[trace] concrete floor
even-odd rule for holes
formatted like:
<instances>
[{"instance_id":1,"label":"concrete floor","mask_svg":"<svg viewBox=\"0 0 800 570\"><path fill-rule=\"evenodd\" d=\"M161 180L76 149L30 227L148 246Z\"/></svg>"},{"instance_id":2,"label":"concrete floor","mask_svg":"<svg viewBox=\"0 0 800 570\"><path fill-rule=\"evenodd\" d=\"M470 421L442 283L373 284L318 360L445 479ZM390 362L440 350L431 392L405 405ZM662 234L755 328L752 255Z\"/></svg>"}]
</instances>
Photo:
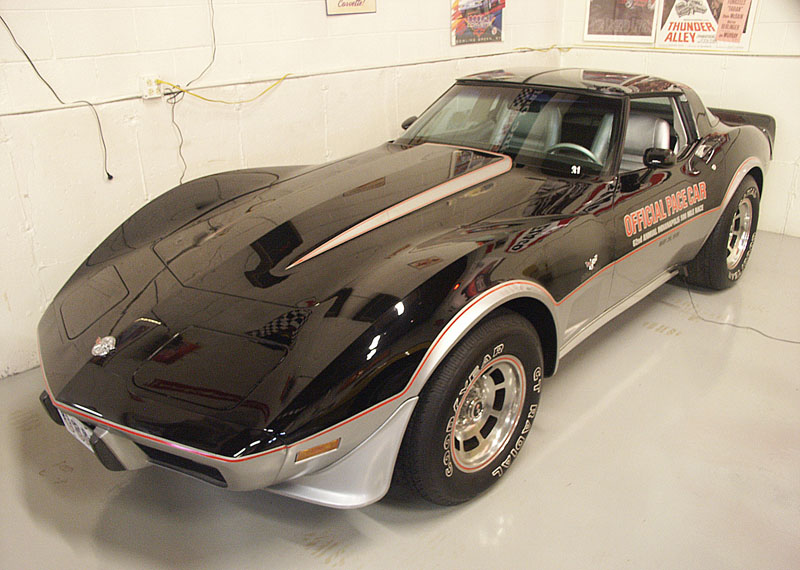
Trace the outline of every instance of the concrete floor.
<instances>
[{"instance_id":1,"label":"concrete floor","mask_svg":"<svg viewBox=\"0 0 800 570\"><path fill-rule=\"evenodd\" d=\"M469 504L450 509L427 506L395 492L379 503L357 511L335 511L260 492L230 493L158 468L126 473L107 472L76 440L46 417L36 398L43 387L38 370L0 380L0 568L131 568L156 567L297 568L489 568L495 566L542 568L612 568L783 569L800 567L800 346L768 339L754 332L698 321L684 288L668 284L609 324L564 359L557 375L544 383L541 410L523 454L496 488ZM721 293L692 293L702 316L753 326L775 336L800 339L800 239L761 233L747 271L738 286Z\"/></svg>"}]
</instances>

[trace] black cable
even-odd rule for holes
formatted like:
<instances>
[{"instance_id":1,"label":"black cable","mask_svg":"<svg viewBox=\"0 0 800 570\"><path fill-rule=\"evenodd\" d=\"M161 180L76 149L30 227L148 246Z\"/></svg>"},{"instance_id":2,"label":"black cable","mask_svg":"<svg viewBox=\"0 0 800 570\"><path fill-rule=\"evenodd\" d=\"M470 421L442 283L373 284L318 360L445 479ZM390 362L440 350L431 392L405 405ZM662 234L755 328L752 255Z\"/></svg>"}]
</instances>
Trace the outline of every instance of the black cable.
<instances>
[{"instance_id":1,"label":"black cable","mask_svg":"<svg viewBox=\"0 0 800 570\"><path fill-rule=\"evenodd\" d=\"M179 181L182 184L186 175L187 165L182 149L185 141L180 127L175 118L175 109L177 105L184 97L184 92L176 91L167 95L166 102L171 105L171 122L179 138L178 151L178 155L182 165L182 172ZM208 0L208 5L210 17L212 47L212 51L210 60L206 67L193 79L186 84L187 89L193 83L200 79L212 66L215 61L217 48L214 19L215 15L213 3L213 0Z\"/></svg>"},{"instance_id":2,"label":"black cable","mask_svg":"<svg viewBox=\"0 0 800 570\"><path fill-rule=\"evenodd\" d=\"M49 83L42 75L24 48L20 45L12 31L1 14L0 19L8 32L13 42L24 56L36 74L40 79L48 88L61 105L80 103L89 106L95 117L97 124L103 151L103 168L108 180L112 180L113 177L108 170L108 155L107 148L99 116L94 106L91 102L84 100L78 100L68 103L63 100Z\"/></svg>"},{"instance_id":3,"label":"black cable","mask_svg":"<svg viewBox=\"0 0 800 570\"><path fill-rule=\"evenodd\" d=\"M681 276L688 293L690 301L696 316L702 321L713 324L730 326L735 328L752 331L765 337L771 340L792 344L800 344L800 341L782 338L773 336L753 327L740 325L733 323L711 320L700 315L694 301L689 284L684 275Z\"/></svg>"},{"instance_id":4,"label":"black cable","mask_svg":"<svg viewBox=\"0 0 800 570\"><path fill-rule=\"evenodd\" d=\"M203 69L199 75L187 83L186 87L188 88L193 83L200 79L211 67L215 61L217 48L215 30L215 22L214 24L215 15L213 3L213 0L208 0L208 4L210 16L212 47L212 51L211 58L207 66Z\"/></svg>"},{"instance_id":5,"label":"black cable","mask_svg":"<svg viewBox=\"0 0 800 570\"><path fill-rule=\"evenodd\" d=\"M182 149L184 142L182 131L175 118L175 110L177 103L183 99L184 93L175 91L177 92L172 93L167 96L166 102L171 105L171 122L176 131L179 138L178 151L178 155L182 164L182 172L179 181L182 185L187 169L187 164L183 155Z\"/></svg>"}]
</instances>

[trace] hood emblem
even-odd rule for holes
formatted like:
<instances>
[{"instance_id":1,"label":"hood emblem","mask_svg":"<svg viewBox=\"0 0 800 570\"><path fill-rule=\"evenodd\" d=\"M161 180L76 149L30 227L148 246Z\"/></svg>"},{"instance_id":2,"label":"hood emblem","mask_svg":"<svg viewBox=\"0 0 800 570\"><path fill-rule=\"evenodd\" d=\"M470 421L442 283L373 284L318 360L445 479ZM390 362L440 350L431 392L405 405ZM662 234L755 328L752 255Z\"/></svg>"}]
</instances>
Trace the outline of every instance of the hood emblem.
<instances>
[{"instance_id":1,"label":"hood emblem","mask_svg":"<svg viewBox=\"0 0 800 570\"><path fill-rule=\"evenodd\" d=\"M589 271L593 270L598 259L598 255L596 253L595 255L585 262L585 265Z\"/></svg>"},{"instance_id":2,"label":"hood emblem","mask_svg":"<svg viewBox=\"0 0 800 570\"><path fill-rule=\"evenodd\" d=\"M106 336L101 338L97 338L95 343L91 350L91 355L98 357L104 357L114 350L116 345L116 338L113 336Z\"/></svg>"}]
</instances>

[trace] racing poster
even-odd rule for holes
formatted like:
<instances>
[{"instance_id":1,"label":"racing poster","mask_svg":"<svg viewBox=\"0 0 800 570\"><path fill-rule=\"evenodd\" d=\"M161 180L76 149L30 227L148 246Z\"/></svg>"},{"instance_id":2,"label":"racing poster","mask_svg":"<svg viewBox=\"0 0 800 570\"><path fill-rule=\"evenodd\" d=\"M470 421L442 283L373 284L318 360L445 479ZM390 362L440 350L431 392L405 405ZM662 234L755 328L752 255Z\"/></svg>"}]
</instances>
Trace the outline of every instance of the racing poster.
<instances>
[{"instance_id":1,"label":"racing poster","mask_svg":"<svg viewBox=\"0 0 800 570\"><path fill-rule=\"evenodd\" d=\"M656 8L657 0L588 0L586 15L586 24L584 30L584 40L589 41L634 42L653 43L655 37L656 23Z\"/></svg>"},{"instance_id":2,"label":"racing poster","mask_svg":"<svg viewBox=\"0 0 800 570\"><path fill-rule=\"evenodd\" d=\"M688 49L717 49L722 50L735 49L748 50L755 16L757 0L664 0L657 39L657 47Z\"/></svg>"},{"instance_id":3,"label":"racing poster","mask_svg":"<svg viewBox=\"0 0 800 570\"><path fill-rule=\"evenodd\" d=\"M502 18L505 0L451 0L451 42L453 46L476 43L502 41Z\"/></svg>"}]
</instances>

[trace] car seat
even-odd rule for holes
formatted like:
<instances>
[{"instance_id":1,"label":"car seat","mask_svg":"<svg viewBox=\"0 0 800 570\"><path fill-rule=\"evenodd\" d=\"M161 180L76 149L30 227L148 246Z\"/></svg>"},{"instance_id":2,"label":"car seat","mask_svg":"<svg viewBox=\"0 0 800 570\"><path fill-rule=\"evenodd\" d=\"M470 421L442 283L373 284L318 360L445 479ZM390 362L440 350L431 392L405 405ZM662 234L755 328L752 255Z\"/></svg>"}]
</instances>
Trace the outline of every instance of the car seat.
<instances>
[{"instance_id":1,"label":"car seat","mask_svg":"<svg viewBox=\"0 0 800 570\"><path fill-rule=\"evenodd\" d=\"M643 158L645 151L650 148L670 149L670 127L668 122L663 119L651 115L636 113L630 113L628 120L620 168L622 172L637 170L644 167Z\"/></svg>"}]
</instances>

